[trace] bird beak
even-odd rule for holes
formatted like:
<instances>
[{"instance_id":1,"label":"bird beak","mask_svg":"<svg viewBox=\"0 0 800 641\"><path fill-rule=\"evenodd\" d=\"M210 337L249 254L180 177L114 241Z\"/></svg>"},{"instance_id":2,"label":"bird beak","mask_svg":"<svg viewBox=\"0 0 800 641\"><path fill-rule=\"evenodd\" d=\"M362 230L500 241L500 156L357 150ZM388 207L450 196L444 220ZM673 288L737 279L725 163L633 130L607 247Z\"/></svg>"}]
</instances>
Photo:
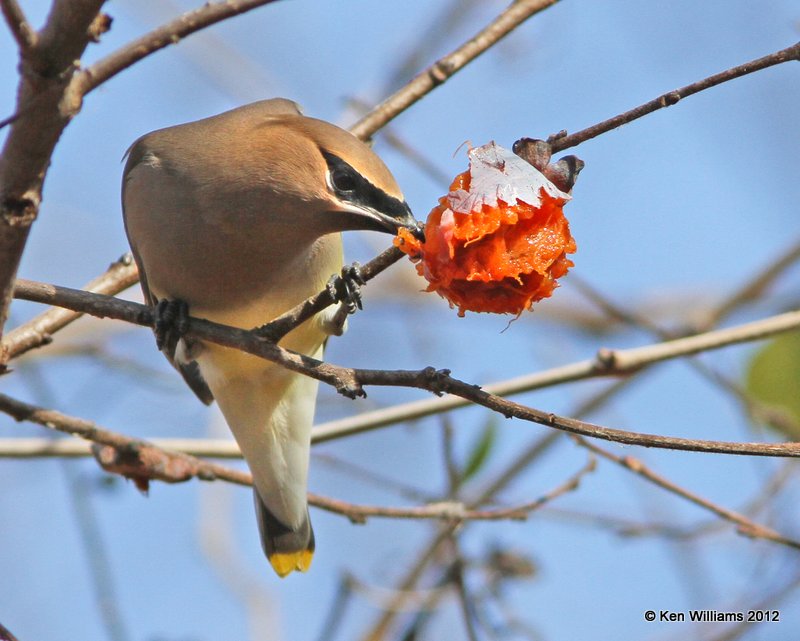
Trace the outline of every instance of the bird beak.
<instances>
[{"instance_id":1,"label":"bird beak","mask_svg":"<svg viewBox=\"0 0 800 641\"><path fill-rule=\"evenodd\" d=\"M402 202L406 210L400 218L394 218L392 222L394 226L391 230L391 232L396 234L400 228L407 228L415 237L424 242L424 223L422 223L415 218L406 202Z\"/></svg>"},{"instance_id":2,"label":"bird beak","mask_svg":"<svg viewBox=\"0 0 800 641\"><path fill-rule=\"evenodd\" d=\"M414 217L407 203L399 201L395 201L392 206L380 211L369 207L348 207L341 212L349 218L347 228L354 229L377 231L387 233L396 234L400 228L406 228L416 232L420 228L420 224Z\"/></svg>"},{"instance_id":3,"label":"bird beak","mask_svg":"<svg viewBox=\"0 0 800 641\"><path fill-rule=\"evenodd\" d=\"M388 214L383 212L375 212L380 223L384 226L386 231L395 234L402 228L413 230L417 229L420 225L411 212L410 208L406 202L402 202L402 207Z\"/></svg>"}]
</instances>

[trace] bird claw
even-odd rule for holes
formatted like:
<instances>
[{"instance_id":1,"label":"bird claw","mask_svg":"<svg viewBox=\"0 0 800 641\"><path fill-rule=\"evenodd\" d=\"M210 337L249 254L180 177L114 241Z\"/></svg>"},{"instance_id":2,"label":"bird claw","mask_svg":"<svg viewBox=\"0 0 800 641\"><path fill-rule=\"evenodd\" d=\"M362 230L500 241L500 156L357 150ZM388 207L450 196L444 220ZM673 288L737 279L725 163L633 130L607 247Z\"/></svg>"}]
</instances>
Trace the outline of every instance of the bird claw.
<instances>
[{"instance_id":1,"label":"bird claw","mask_svg":"<svg viewBox=\"0 0 800 641\"><path fill-rule=\"evenodd\" d=\"M153 329L155 334L157 347L161 351L166 345L172 352L181 337L188 331L189 321L188 305L185 301L162 299L156 305L154 309Z\"/></svg>"},{"instance_id":2,"label":"bird claw","mask_svg":"<svg viewBox=\"0 0 800 641\"><path fill-rule=\"evenodd\" d=\"M358 309L363 309L362 300L360 289L366 282L361 273L361 267L359 263L355 262L350 265L342 268L341 274L332 276L327 284L327 288L334 301L343 303L346 309L348 314L353 314Z\"/></svg>"}]
</instances>

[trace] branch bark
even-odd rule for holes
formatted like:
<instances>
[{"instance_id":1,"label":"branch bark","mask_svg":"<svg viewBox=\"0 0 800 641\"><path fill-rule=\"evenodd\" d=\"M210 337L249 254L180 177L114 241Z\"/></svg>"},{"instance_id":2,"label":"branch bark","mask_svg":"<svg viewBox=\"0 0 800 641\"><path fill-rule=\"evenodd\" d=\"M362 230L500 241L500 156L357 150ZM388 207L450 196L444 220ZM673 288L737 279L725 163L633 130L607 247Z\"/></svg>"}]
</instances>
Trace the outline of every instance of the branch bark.
<instances>
[{"instance_id":1,"label":"branch bark","mask_svg":"<svg viewBox=\"0 0 800 641\"><path fill-rule=\"evenodd\" d=\"M6 363L30 350L50 343L54 333L80 318L83 314L55 306L9 332L2 341L0 346L3 356L0 361ZM83 289L89 292L108 295L115 295L138 282L138 272L131 255L126 254L110 266L108 270L85 285Z\"/></svg>"},{"instance_id":2,"label":"branch bark","mask_svg":"<svg viewBox=\"0 0 800 641\"><path fill-rule=\"evenodd\" d=\"M31 225L38 214L44 180L53 150L67 124L80 110L82 96L71 90L76 63L92 38L90 27L98 15L104 0L56 0L44 26L36 38L28 38L34 45L21 48L20 77L16 113L0 156L0 337L6 321L15 277ZM15 2L5 2L4 13L14 13Z\"/></svg>"},{"instance_id":3,"label":"branch bark","mask_svg":"<svg viewBox=\"0 0 800 641\"><path fill-rule=\"evenodd\" d=\"M27 51L36 45L37 39L37 35L35 31L28 22L23 11L16 0L0 0L0 7L8 25L9 29L16 41L21 52Z\"/></svg>"},{"instance_id":4,"label":"branch bark","mask_svg":"<svg viewBox=\"0 0 800 641\"><path fill-rule=\"evenodd\" d=\"M720 518L737 525L740 533L751 538L760 538L784 545L796 549L800 549L800 541L787 537L768 527L757 523L737 512L721 506L693 492L682 487L653 471L638 459L628 456L618 456L581 438L577 438L578 443L582 446L595 454L624 468L669 492L678 496L703 509L711 512Z\"/></svg>"},{"instance_id":5,"label":"branch bark","mask_svg":"<svg viewBox=\"0 0 800 641\"><path fill-rule=\"evenodd\" d=\"M349 397L366 396L362 387L369 385L414 387L440 394L449 393L483 406L509 418L513 417L574 434L631 445L688 451L761 456L800 457L800 443L746 443L690 439L614 429L528 407L489 393L477 386L451 377L449 371L427 368L420 370L380 370L347 368L320 361L285 349L258 336L256 332L229 327L201 319L190 318L186 337L209 341L256 355L335 387L338 392ZM800 310L740 326L629 350L607 351L594 360L563 368L584 370L583 376L574 374L569 381L593 376L626 374L656 362L742 342L759 339L800 327ZM36 302L62 306L101 317L109 317L145 326L153 326L153 311L147 306L87 292L19 279L15 296ZM563 377L553 377L553 383L565 381Z\"/></svg>"},{"instance_id":6,"label":"branch bark","mask_svg":"<svg viewBox=\"0 0 800 641\"><path fill-rule=\"evenodd\" d=\"M637 107L597 124L570 135L563 131L548 138L552 148L552 152L556 153L575 146L660 109L671 106L687 97L728 81L786 62L800 60L800 42L787 48L729 69L683 87L666 93Z\"/></svg>"}]
</instances>

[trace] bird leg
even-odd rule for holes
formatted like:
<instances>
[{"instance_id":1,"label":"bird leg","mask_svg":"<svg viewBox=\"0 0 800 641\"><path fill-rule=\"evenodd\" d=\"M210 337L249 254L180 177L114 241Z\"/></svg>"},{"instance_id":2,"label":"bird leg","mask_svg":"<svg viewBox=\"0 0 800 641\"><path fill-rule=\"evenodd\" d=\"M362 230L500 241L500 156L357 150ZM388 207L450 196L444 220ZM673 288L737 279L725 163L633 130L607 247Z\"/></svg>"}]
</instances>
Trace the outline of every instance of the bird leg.
<instances>
[{"instance_id":1,"label":"bird leg","mask_svg":"<svg viewBox=\"0 0 800 641\"><path fill-rule=\"evenodd\" d=\"M363 309L360 287L366 284L361 272L361 265L355 262L350 265L342 268L341 274L332 276L327 284L327 288L334 301L343 303L346 309L348 314L353 314L358 309Z\"/></svg>"},{"instance_id":2,"label":"bird leg","mask_svg":"<svg viewBox=\"0 0 800 641\"><path fill-rule=\"evenodd\" d=\"M155 305L153 327L158 349L162 350L166 347L170 353L174 353L178 342L188 330L189 320L188 304L182 300L174 300L162 299Z\"/></svg>"}]
</instances>

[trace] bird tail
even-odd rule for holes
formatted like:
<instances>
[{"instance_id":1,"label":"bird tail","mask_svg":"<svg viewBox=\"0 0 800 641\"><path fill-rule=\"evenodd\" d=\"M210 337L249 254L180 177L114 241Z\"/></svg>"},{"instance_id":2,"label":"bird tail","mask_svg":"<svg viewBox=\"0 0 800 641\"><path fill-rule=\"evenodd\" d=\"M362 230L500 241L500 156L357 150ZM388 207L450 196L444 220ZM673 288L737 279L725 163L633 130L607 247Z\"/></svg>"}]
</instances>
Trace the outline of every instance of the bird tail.
<instances>
[{"instance_id":1,"label":"bird tail","mask_svg":"<svg viewBox=\"0 0 800 641\"><path fill-rule=\"evenodd\" d=\"M315 547L315 538L309 515L307 511L305 517L297 528L290 528L277 519L271 512L259 495L257 490L254 490L255 507L261 542L263 550L274 570L279 576L284 577L296 570L306 572L310 567Z\"/></svg>"}]
</instances>

